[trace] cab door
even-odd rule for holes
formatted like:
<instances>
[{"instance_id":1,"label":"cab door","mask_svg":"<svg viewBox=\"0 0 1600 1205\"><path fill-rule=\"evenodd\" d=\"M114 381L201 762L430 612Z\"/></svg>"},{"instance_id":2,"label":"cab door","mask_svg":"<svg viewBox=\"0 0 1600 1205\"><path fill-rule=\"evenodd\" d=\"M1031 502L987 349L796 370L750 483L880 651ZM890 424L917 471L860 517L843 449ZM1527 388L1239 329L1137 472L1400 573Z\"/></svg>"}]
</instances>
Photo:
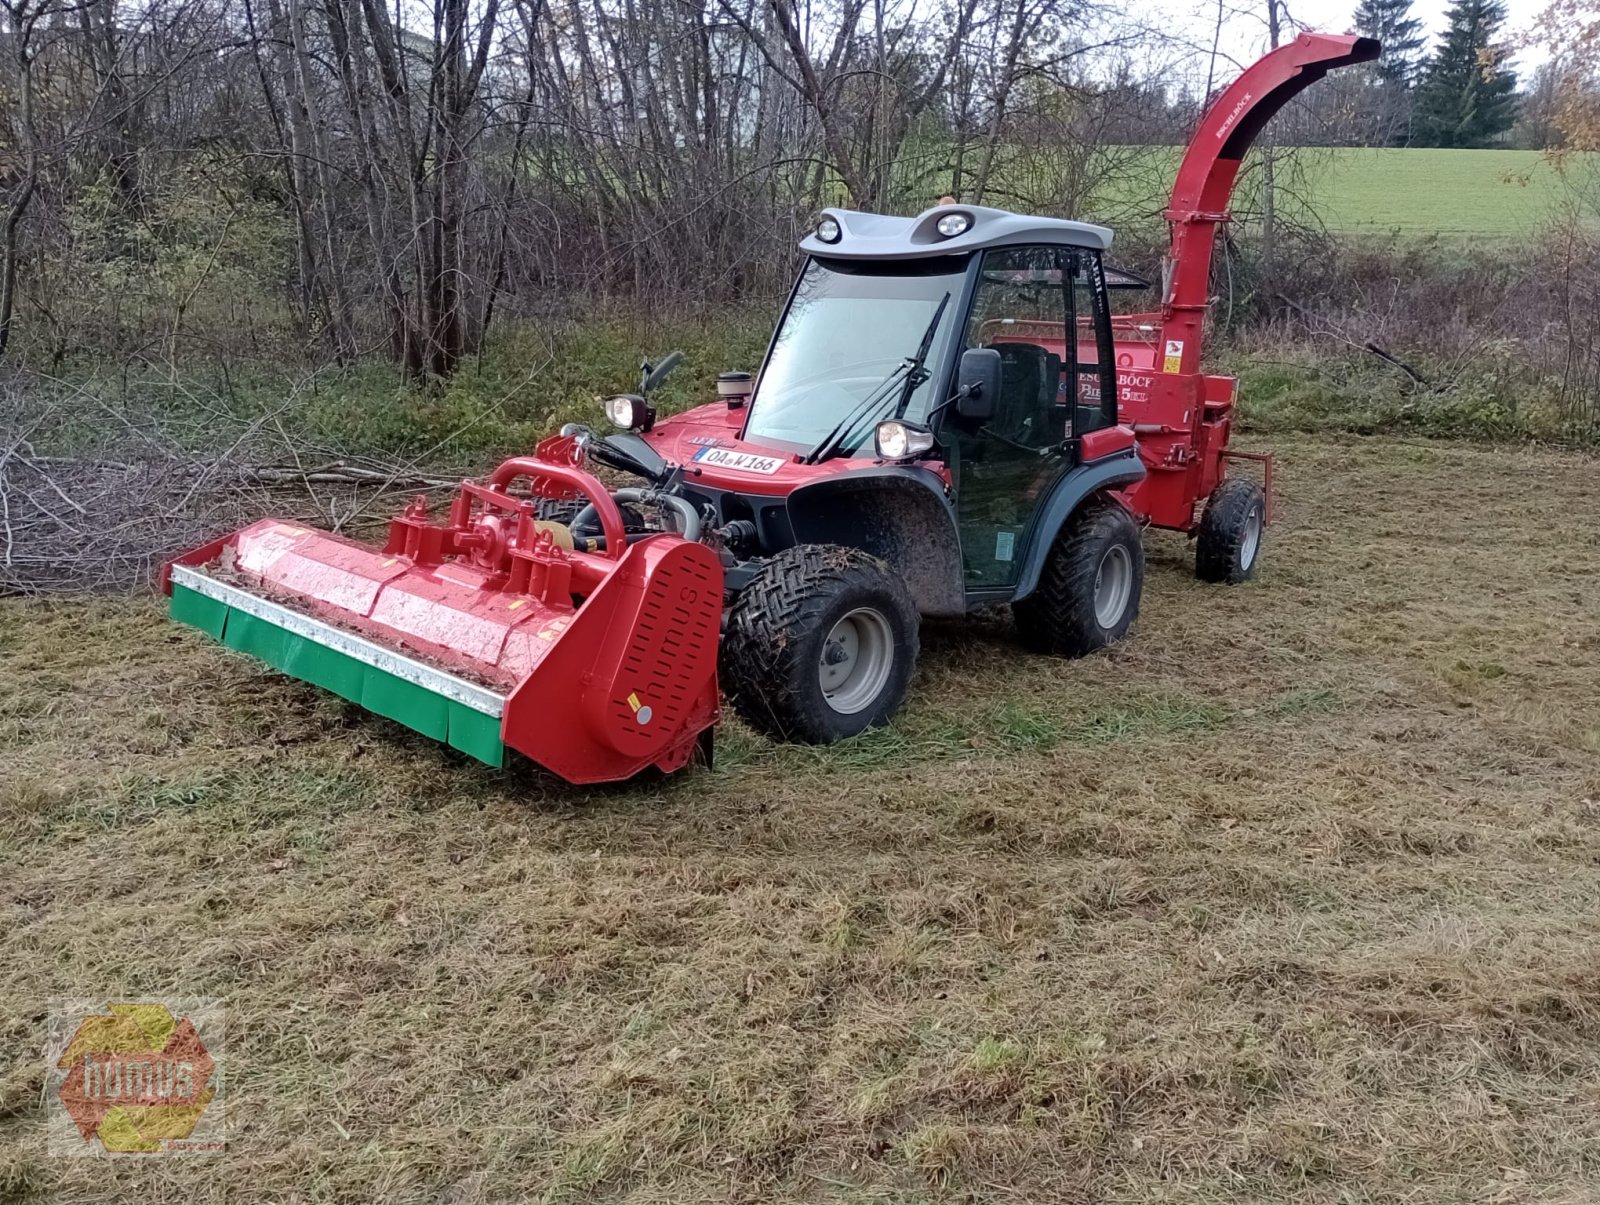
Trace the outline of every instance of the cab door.
<instances>
[{"instance_id":1,"label":"cab door","mask_svg":"<svg viewBox=\"0 0 1600 1205\"><path fill-rule=\"evenodd\" d=\"M1109 323L1096 252L1085 247L1027 246L985 251L964 335L963 348L994 348L1002 358L1001 388L990 419L979 423L951 415L943 430L955 482L957 519L967 590L999 589L1014 584L1038 512L1057 481L1077 464L1078 437L1107 423L1107 407L1100 404L1101 359L1110 340L1096 337Z\"/></svg>"}]
</instances>

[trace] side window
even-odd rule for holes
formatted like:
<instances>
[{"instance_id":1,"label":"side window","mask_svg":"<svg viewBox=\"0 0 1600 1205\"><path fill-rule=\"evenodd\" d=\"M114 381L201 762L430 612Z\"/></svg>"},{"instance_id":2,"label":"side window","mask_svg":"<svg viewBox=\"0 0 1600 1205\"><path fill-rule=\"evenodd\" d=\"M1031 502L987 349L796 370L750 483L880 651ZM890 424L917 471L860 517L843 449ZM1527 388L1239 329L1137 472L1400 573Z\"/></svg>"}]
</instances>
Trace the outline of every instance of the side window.
<instances>
[{"instance_id":1,"label":"side window","mask_svg":"<svg viewBox=\"0 0 1600 1205\"><path fill-rule=\"evenodd\" d=\"M991 250L984 254L978 292L974 300L964 346L996 349L1002 358L1002 386L987 433L1005 442L1030 449L1045 449L1069 437L1068 370L1072 291L1065 286L1064 257L1060 248L1045 246Z\"/></svg>"},{"instance_id":2,"label":"side window","mask_svg":"<svg viewBox=\"0 0 1600 1205\"><path fill-rule=\"evenodd\" d=\"M996 348L1002 356L1002 391L989 432L1002 440L1041 450L1115 423L1115 360L1105 320L1106 292L1098 254L1090 249L1040 246L986 252L964 346Z\"/></svg>"}]
</instances>

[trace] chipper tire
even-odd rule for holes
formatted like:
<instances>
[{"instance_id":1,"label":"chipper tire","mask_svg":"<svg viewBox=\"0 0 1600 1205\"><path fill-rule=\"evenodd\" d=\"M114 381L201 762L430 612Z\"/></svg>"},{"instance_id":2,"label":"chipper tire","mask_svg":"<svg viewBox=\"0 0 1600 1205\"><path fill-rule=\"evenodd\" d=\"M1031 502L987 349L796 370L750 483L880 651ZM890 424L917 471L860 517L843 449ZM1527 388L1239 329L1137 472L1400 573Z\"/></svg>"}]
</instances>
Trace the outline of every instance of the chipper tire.
<instances>
[{"instance_id":1,"label":"chipper tire","mask_svg":"<svg viewBox=\"0 0 1600 1205\"><path fill-rule=\"evenodd\" d=\"M1196 548L1196 576L1201 580L1214 583L1239 584L1251 577L1257 565L1264 531L1266 499L1262 490L1255 482L1245 478L1228 478L1215 489L1208 500L1197 531Z\"/></svg>"},{"instance_id":2,"label":"chipper tire","mask_svg":"<svg viewBox=\"0 0 1600 1205\"><path fill-rule=\"evenodd\" d=\"M858 550L829 545L803 545L783 551L766 562L738 596L729 613L723 639L720 669L723 689L742 718L773 739L827 745L887 721L898 711L907 693L918 653L918 613L902 581L885 563Z\"/></svg>"},{"instance_id":3,"label":"chipper tire","mask_svg":"<svg viewBox=\"0 0 1600 1205\"><path fill-rule=\"evenodd\" d=\"M1138 615L1144 574L1144 554L1138 526L1126 507L1104 496L1087 502L1064 524L1051 549L1034 592L1012 606L1020 640L1029 651L1072 657L1083 656L1123 639Z\"/></svg>"}]
</instances>

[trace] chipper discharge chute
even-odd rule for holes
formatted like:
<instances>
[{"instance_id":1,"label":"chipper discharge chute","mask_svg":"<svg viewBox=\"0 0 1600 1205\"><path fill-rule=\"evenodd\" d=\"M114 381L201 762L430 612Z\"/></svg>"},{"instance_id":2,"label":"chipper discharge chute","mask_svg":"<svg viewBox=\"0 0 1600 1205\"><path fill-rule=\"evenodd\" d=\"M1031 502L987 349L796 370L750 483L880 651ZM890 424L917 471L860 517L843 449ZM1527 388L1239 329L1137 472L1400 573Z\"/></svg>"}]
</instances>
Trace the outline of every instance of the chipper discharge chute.
<instances>
[{"instance_id":1,"label":"chipper discharge chute","mask_svg":"<svg viewBox=\"0 0 1600 1205\"><path fill-rule=\"evenodd\" d=\"M443 521L434 521L420 497L394 522L382 549L287 521L267 519L175 559L163 575L172 615L236 649L498 767L508 747L575 783L622 780L652 765L668 772L685 764L718 718L716 665L724 570L709 547L669 532L627 533L618 503L599 480L573 463L582 458L569 439L543 443L535 456L508 460L482 484L465 482ZM571 524L542 518L554 505L572 518ZM526 497L508 490L519 481L530 487ZM596 534L573 537L581 522Z\"/></svg>"}]
</instances>

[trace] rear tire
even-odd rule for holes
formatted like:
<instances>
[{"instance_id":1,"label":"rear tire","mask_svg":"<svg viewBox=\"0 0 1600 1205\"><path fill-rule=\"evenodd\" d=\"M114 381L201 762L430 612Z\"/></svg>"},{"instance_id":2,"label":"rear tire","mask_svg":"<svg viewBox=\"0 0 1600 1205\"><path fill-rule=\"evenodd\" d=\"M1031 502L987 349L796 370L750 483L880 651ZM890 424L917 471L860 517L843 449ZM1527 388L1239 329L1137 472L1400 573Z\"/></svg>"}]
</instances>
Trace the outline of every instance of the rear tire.
<instances>
[{"instance_id":1,"label":"rear tire","mask_svg":"<svg viewBox=\"0 0 1600 1205\"><path fill-rule=\"evenodd\" d=\"M783 551L767 561L738 596L729 612L719 660L723 689L742 718L771 738L825 745L886 722L899 710L907 694L918 651L918 614L902 581L882 562L859 550L830 545L803 545Z\"/></svg>"},{"instance_id":2,"label":"rear tire","mask_svg":"<svg viewBox=\"0 0 1600 1205\"><path fill-rule=\"evenodd\" d=\"M1238 584L1252 576L1258 563L1265 522L1265 494L1256 483L1246 478L1231 478L1222 482L1210 495L1199 525L1196 543L1196 576L1202 580L1215 583Z\"/></svg>"},{"instance_id":3,"label":"rear tire","mask_svg":"<svg viewBox=\"0 0 1600 1205\"><path fill-rule=\"evenodd\" d=\"M1059 531L1034 592L1012 606L1020 640L1031 651L1072 657L1083 656L1124 638L1137 616L1144 573L1144 554L1138 527L1126 507L1107 497L1086 501Z\"/></svg>"}]
</instances>

